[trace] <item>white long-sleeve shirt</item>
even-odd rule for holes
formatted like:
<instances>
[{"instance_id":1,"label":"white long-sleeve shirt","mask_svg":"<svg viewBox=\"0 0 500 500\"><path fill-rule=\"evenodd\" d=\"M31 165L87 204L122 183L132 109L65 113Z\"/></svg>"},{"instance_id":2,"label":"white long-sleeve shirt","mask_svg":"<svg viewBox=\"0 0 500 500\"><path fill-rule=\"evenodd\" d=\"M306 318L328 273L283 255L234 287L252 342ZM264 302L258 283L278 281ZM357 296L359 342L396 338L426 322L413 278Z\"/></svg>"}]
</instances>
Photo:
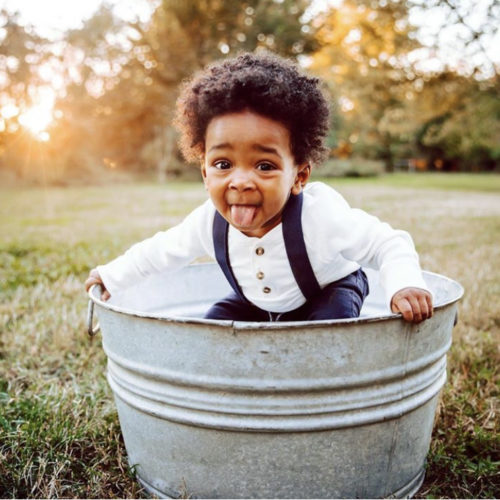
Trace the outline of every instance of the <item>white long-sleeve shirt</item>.
<instances>
[{"instance_id":1,"label":"white long-sleeve shirt","mask_svg":"<svg viewBox=\"0 0 500 500\"><path fill-rule=\"evenodd\" d=\"M332 188L320 182L312 182L305 186L301 219L305 243L312 268L321 287L346 276L361 266L380 269L380 279L388 307L395 292L407 287L428 288L423 279L413 241L407 232L393 229L387 224L359 209L351 208L341 195ZM212 230L215 208L210 199L187 216L180 224L132 246L126 253L105 265L98 266L97 270L111 295L119 290L129 287L151 274L169 269L174 271L203 256L215 257ZM295 309L304 303L305 299L294 278L286 253L281 223L260 238L246 236L230 225L228 238L229 258L234 275L247 299L260 308L272 312L283 312Z\"/></svg>"}]
</instances>

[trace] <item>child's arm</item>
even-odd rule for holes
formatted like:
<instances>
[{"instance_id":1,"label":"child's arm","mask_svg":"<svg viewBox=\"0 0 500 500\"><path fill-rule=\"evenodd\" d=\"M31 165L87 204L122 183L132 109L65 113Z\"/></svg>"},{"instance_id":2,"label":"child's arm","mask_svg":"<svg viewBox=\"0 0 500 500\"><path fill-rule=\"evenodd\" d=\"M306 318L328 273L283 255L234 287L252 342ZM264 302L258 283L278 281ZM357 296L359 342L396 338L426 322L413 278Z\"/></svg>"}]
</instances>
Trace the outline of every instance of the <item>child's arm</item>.
<instances>
[{"instance_id":1,"label":"child's arm","mask_svg":"<svg viewBox=\"0 0 500 500\"><path fill-rule=\"evenodd\" d=\"M433 316L433 309L432 296L428 291L418 288L413 288L409 287L398 291L392 298L391 303L391 310L396 313L400 312L406 321L418 323Z\"/></svg>"},{"instance_id":2,"label":"child's arm","mask_svg":"<svg viewBox=\"0 0 500 500\"><path fill-rule=\"evenodd\" d=\"M158 232L154 236L132 246L122 255L104 265L100 265L91 271L85 283L87 292L92 285L97 284L101 285L104 290L101 299L106 300L115 293L134 285L149 275L167 270L174 271L188 264L197 258L214 251L211 236L211 222L213 218L215 209L211 203L205 203L192 212L179 224L165 231Z\"/></svg>"},{"instance_id":3,"label":"child's arm","mask_svg":"<svg viewBox=\"0 0 500 500\"><path fill-rule=\"evenodd\" d=\"M331 188L318 183L314 188L315 203L314 210L309 211L311 219L306 222L312 226L317 225L317 213L329 213L330 217L321 219L322 229L321 233L324 243L318 241L316 232L314 244L322 259L327 261L335 247L342 257L366 267L379 270L379 279L385 293L386 305L394 312L401 312L405 320L417 322L432 316L432 295L423 278L417 253L411 236L405 231L395 230L388 224L361 210L351 208L343 198Z\"/></svg>"}]
</instances>

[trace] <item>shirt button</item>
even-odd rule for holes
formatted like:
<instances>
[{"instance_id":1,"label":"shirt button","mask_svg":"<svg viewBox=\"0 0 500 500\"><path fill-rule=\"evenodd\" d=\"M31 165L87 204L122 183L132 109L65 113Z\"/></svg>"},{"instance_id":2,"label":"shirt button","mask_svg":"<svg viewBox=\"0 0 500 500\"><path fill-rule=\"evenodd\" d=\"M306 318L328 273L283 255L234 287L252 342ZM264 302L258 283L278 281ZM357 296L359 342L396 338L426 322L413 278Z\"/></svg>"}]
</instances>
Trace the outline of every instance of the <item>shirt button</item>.
<instances>
[{"instance_id":1,"label":"shirt button","mask_svg":"<svg viewBox=\"0 0 500 500\"><path fill-rule=\"evenodd\" d=\"M268 287L265 287L264 286L263 291L265 294L269 294L271 291L272 290Z\"/></svg>"},{"instance_id":2,"label":"shirt button","mask_svg":"<svg viewBox=\"0 0 500 500\"><path fill-rule=\"evenodd\" d=\"M264 273L261 271L257 272L256 275L257 279L262 280L264 277Z\"/></svg>"},{"instance_id":3,"label":"shirt button","mask_svg":"<svg viewBox=\"0 0 500 500\"><path fill-rule=\"evenodd\" d=\"M260 256L264 254L264 248L260 247L258 247L257 249L256 247L256 251L255 249L257 255Z\"/></svg>"}]
</instances>

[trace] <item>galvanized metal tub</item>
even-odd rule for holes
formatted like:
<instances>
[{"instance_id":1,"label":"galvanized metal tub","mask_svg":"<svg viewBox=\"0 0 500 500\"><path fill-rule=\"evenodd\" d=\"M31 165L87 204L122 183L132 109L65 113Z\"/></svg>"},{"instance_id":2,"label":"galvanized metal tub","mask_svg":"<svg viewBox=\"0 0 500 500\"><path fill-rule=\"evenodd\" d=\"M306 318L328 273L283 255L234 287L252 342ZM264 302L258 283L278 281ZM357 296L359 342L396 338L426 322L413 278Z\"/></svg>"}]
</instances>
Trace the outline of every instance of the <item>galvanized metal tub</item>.
<instances>
[{"instance_id":1,"label":"galvanized metal tub","mask_svg":"<svg viewBox=\"0 0 500 500\"><path fill-rule=\"evenodd\" d=\"M458 283L432 272L424 275L435 296L435 316L419 325L408 324L385 309L375 272L367 271L371 290L359 319L292 323L259 323L204 320L200 317L211 304L230 290L217 264L192 265L175 274L155 276L107 302L101 302L97 288L90 290L91 305L96 307L102 331L102 344L108 357L108 381L113 391L130 464L135 467L140 481L150 492L162 497L245 498L339 498L412 497L423 482L425 458L429 447L438 394L446 379L446 353L450 346L457 304L464 291Z\"/></svg>"}]
</instances>

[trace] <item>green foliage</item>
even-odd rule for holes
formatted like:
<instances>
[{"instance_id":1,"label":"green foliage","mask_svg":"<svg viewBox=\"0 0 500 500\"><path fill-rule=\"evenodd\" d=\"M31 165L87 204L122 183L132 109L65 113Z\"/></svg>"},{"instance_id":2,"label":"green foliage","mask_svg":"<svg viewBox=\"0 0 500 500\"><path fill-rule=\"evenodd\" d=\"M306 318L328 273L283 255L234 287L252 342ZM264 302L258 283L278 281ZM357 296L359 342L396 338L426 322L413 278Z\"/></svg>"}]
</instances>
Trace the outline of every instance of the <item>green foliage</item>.
<instances>
[{"instance_id":1,"label":"green foliage","mask_svg":"<svg viewBox=\"0 0 500 500\"><path fill-rule=\"evenodd\" d=\"M309 2L286 0L279 3L266 0L249 0L244 2L187 0L183 1L163 0L155 10L149 23L121 23L111 16L109 9L104 8L88 21L82 30L74 31L69 38L91 55L84 62L88 70L86 81L91 87L103 79L94 71L94 58L105 59L118 66L117 73L107 78L105 91L101 91L92 98L79 95L79 88L71 89L70 95L63 100L62 107L66 107L73 90L77 93L73 100L88 101L88 107L80 107L81 123L87 123L88 108L93 109L92 126L85 129L93 134L87 144L96 144L95 158L109 167L131 169L157 169L161 180L174 173L181 161L176 146L177 137L171 126L179 84L211 61L245 50L253 51L258 47L264 47L282 54L293 56L310 51L314 45L313 28L300 20ZM107 44L110 33L127 38L127 44ZM304 26L308 27L308 33L301 31Z\"/></svg>"},{"instance_id":2,"label":"green foliage","mask_svg":"<svg viewBox=\"0 0 500 500\"><path fill-rule=\"evenodd\" d=\"M167 24L175 20L177 35L186 40L183 48L186 61L190 62L190 67L184 69L189 75L193 69L197 69L224 55L234 55L242 50L252 51L259 47L268 49L287 56L294 56L298 54L311 52L315 44L313 25L300 19L311 2L304 0L284 0L280 1L258 0L246 0L242 2L234 2L215 0L200 2L196 0L187 0L183 2L172 0L163 0L152 19L157 29L164 31ZM173 51L169 57L179 58L179 51ZM164 33L170 38L172 34Z\"/></svg>"},{"instance_id":3,"label":"green foliage","mask_svg":"<svg viewBox=\"0 0 500 500\"><path fill-rule=\"evenodd\" d=\"M410 62L415 50L419 48L414 29L408 22L409 4L419 3L423 9L423 2L378 2L359 0L348 0L323 15L323 23L317 34L320 47L313 55L310 68L327 81L342 112L334 125L334 134L340 147L358 155L383 160L388 170L392 170L396 159L427 158L432 168L436 159L448 170L491 170L498 167L498 148L500 133L500 114L498 110L498 75L489 76L480 81L447 69L437 72L426 72Z\"/></svg>"},{"instance_id":4,"label":"green foliage","mask_svg":"<svg viewBox=\"0 0 500 500\"><path fill-rule=\"evenodd\" d=\"M463 82L464 88L461 92L462 98L436 119L429 123L421 139L422 146L439 150L443 156L461 162L462 168L468 170L483 170L492 169L500 158L500 103L497 90L498 86L493 81L488 85L483 83L484 89L473 83Z\"/></svg>"},{"instance_id":5,"label":"green foliage","mask_svg":"<svg viewBox=\"0 0 500 500\"><path fill-rule=\"evenodd\" d=\"M28 90L28 84L37 81L36 66L46 61L46 55L42 49L43 45L46 41L37 35L31 30L21 25L17 14L11 15L5 9L0 9L0 24L2 28L0 35L0 69L3 78L0 82L0 91L9 90L17 105L30 104L30 96Z\"/></svg>"},{"instance_id":6,"label":"green foliage","mask_svg":"<svg viewBox=\"0 0 500 500\"><path fill-rule=\"evenodd\" d=\"M407 20L408 12L405 2L386 2L384 7L373 6L373 2L344 1L338 8L331 8L323 17L322 25L317 35L320 48L313 56L311 69L324 79L330 86L332 94L339 103L343 114L341 128L337 130L338 138L350 144L354 154L370 158L382 159L390 169L393 163L391 145L394 139L392 131L383 125L388 116L401 108L409 82L413 76L411 67L399 63L410 51L418 47L418 43L411 36L413 29Z\"/></svg>"}]
</instances>

